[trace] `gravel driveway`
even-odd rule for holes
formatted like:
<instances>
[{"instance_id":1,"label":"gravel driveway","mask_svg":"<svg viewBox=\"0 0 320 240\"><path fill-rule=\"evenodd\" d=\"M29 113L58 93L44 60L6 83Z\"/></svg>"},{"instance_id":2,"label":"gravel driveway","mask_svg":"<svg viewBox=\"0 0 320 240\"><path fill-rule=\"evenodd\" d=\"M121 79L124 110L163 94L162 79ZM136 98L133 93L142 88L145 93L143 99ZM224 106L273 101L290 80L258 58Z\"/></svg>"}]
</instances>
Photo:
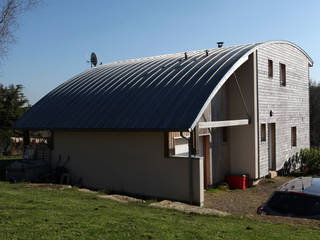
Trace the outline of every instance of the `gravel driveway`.
<instances>
[{"instance_id":1,"label":"gravel driveway","mask_svg":"<svg viewBox=\"0 0 320 240\"><path fill-rule=\"evenodd\" d=\"M319 228L320 226L320 221L316 220L305 219L299 218L293 218L273 216L263 216L257 215L256 211L258 207L264 203L277 188L286 182L293 178L287 177L277 177L273 179L264 179L260 181L257 185L244 190L237 189L235 190L224 190L210 189L205 192L205 202L204 207L211 208L230 213L236 215L244 215L262 220L270 221L275 222L299 224L311 226Z\"/></svg>"}]
</instances>

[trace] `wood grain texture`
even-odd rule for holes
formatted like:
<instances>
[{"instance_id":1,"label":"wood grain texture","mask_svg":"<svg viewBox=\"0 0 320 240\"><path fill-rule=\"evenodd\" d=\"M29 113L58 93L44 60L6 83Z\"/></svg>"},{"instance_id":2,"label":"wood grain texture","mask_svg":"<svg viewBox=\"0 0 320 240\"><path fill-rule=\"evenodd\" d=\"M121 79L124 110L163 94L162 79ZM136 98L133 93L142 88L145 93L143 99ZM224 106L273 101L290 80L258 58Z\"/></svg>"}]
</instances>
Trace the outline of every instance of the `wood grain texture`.
<instances>
[{"instance_id":1,"label":"wood grain texture","mask_svg":"<svg viewBox=\"0 0 320 240\"><path fill-rule=\"evenodd\" d=\"M308 61L306 57L302 52L288 44L279 44L274 44L268 45L258 50L258 106L259 126L264 123L276 123L276 170L282 169L284 162L301 149L310 146L309 129L309 84ZM268 175L268 138L266 142L259 142L260 177ZM286 86L280 86L280 63L286 64ZM291 127L297 126L297 146L291 147ZM273 60L273 78L268 77L268 60ZM260 136L262 129L258 126ZM273 116L270 116L270 111L273 111Z\"/></svg>"}]
</instances>

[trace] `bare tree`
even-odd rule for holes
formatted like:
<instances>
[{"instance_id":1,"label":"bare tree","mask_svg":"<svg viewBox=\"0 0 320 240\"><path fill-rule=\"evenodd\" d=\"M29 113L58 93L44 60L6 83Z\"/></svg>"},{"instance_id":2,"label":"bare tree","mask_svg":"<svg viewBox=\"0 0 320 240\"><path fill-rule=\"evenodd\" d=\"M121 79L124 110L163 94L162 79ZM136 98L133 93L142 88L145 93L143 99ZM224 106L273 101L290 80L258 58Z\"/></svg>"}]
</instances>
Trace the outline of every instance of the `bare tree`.
<instances>
[{"instance_id":1,"label":"bare tree","mask_svg":"<svg viewBox=\"0 0 320 240\"><path fill-rule=\"evenodd\" d=\"M15 38L14 33L18 27L18 17L24 13L34 8L38 4L38 0L0 0L0 61L7 55L9 45L15 42Z\"/></svg>"}]
</instances>

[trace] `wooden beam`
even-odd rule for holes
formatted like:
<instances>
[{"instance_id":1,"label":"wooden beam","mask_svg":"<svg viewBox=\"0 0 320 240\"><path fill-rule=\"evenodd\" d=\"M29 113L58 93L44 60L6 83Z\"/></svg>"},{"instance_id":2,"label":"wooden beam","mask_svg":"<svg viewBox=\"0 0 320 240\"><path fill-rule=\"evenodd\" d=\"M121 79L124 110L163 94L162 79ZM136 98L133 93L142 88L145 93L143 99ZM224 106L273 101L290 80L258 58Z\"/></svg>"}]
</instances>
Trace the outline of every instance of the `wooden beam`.
<instances>
[{"instance_id":1,"label":"wooden beam","mask_svg":"<svg viewBox=\"0 0 320 240\"><path fill-rule=\"evenodd\" d=\"M213 128L226 127L237 126L248 125L249 123L249 119L242 119L238 120L233 120L219 121L203 122L199 122L199 128Z\"/></svg>"}]
</instances>

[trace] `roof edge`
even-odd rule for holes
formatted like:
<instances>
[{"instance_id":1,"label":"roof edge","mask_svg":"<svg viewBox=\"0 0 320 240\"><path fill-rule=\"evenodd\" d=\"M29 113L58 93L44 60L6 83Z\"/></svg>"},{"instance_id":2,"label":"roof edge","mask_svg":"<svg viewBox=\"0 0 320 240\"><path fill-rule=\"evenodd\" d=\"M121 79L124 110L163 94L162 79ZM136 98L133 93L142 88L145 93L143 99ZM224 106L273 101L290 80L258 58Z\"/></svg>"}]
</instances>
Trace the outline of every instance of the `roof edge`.
<instances>
[{"instance_id":1,"label":"roof edge","mask_svg":"<svg viewBox=\"0 0 320 240\"><path fill-rule=\"evenodd\" d=\"M187 128L52 128L38 127L36 128L34 127L16 128L12 127L14 128L9 128L12 129L20 130L33 131L48 131L46 130L55 131L68 131L73 132L78 131L95 132L99 131L110 132L179 132L181 131L186 132L190 132L191 130Z\"/></svg>"},{"instance_id":2,"label":"roof edge","mask_svg":"<svg viewBox=\"0 0 320 240\"><path fill-rule=\"evenodd\" d=\"M221 80L214 89L208 98L198 114L191 126L190 129L193 130L200 119L205 110L206 109L213 98L224 84L229 78L242 64L248 60L250 54L251 54L260 48L261 48L267 45L276 44L286 44L290 45L294 47L304 54L308 60L309 66L312 67L313 65L313 61L311 58L302 48L295 44L289 41L283 40L272 40L270 41L262 42L255 47L250 50L241 57L230 69L223 77Z\"/></svg>"},{"instance_id":3,"label":"roof edge","mask_svg":"<svg viewBox=\"0 0 320 240\"><path fill-rule=\"evenodd\" d=\"M311 67L312 67L314 63L312 59L301 47L294 43L286 40L270 40L272 41L267 41L262 44L256 47L258 48L262 47L266 45L275 44L287 44L292 46L297 49L302 53L305 55L308 60L310 68Z\"/></svg>"}]
</instances>

